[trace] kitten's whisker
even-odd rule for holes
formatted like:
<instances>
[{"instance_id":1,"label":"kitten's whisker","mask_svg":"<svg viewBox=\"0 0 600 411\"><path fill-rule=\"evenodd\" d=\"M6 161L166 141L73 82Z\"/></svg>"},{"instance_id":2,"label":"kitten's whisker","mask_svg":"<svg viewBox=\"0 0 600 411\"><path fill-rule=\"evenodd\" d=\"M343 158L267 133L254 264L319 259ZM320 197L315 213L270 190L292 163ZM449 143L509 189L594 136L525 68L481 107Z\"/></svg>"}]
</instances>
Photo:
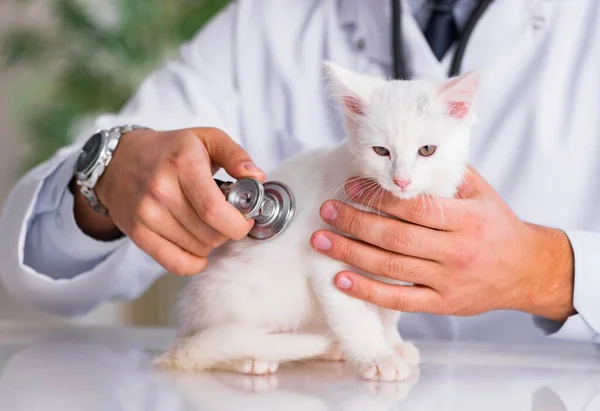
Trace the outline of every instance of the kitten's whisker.
<instances>
[{"instance_id":1,"label":"kitten's whisker","mask_svg":"<svg viewBox=\"0 0 600 411\"><path fill-rule=\"evenodd\" d=\"M372 205L374 201L375 201L380 190L382 190L381 186L379 186L379 184L375 182L369 186L370 191L371 190L367 196L367 201L366 205L367 210L369 213L372 209L373 211ZM371 196L369 200L369 195Z\"/></svg>"},{"instance_id":2,"label":"kitten's whisker","mask_svg":"<svg viewBox=\"0 0 600 411\"><path fill-rule=\"evenodd\" d=\"M440 212L441 216L441 225L444 226L445 224L445 216L442 203L438 197L435 197L435 201L436 201L439 207Z\"/></svg>"},{"instance_id":3,"label":"kitten's whisker","mask_svg":"<svg viewBox=\"0 0 600 411\"><path fill-rule=\"evenodd\" d=\"M350 194L358 196L362 196L366 195L363 193L367 192L366 198L367 197L368 199L369 191L371 189L378 185L376 181L371 181L366 185L362 187L360 191L348 193L344 191L344 196L339 201L347 204L346 200L350 200ZM340 189L345 186L343 185L337 189L336 192L340 190Z\"/></svg>"},{"instance_id":4,"label":"kitten's whisker","mask_svg":"<svg viewBox=\"0 0 600 411\"><path fill-rule=\"evenodd\" d=\"M333 196L332 198L337 199L341 202L345 203L349 196L345 189L346 182L344 182L334 191ZM361 177L356 177L349 179L348 182L352 182L361 179ZM340 198L338 198L338 191L343 190L344 195Z\"/></svg>"},{"instance_id":5,"label":"kitten's whisker","mask_svg":"<svg viewBox=\"0 0 600 411\"><path fill-rule=\"evenodd\" d=\"M418 200L423 202L423 207L421 207L422 210L421 217L424 217L425 213L426 206L425 197L426 196L420 195Z\"/></svg>"},{"instance_id":6,"label":"kitten's whisker","mask_svg":"<svg viewBox=\"0 0 600 411\"><path fill-rule=\"evenodd\" d=\"M436 210L435 209L433 202L433 196L430 194L428 194L427 197L428 200L430 205L431 205L431 211L432 213Z\"/></svg>"},{"instance_id":7,"label":"kitten's whisker","mask_svg":"<svg viewBox=\"0 0 600 411\"><path fill-rule=\"evenodd\" d=\"M378 205L376 209L376 212L378 216L381 216L381 208L382 200L386 190L381 187L380 186L380 190L378 192L379 201Z\"/></svg>"}]
</instances>

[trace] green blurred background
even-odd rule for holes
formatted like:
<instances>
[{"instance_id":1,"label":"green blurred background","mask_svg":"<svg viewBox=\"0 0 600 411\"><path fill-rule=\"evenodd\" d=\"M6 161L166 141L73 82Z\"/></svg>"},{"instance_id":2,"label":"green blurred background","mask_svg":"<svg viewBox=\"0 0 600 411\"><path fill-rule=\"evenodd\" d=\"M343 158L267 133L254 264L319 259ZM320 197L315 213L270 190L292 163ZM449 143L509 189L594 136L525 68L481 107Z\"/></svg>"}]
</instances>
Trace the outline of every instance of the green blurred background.
<instances>
[{"instance_id":1,"label":"green blurred background","mask_svg":"<svg viewBox=\"0 0 600 411\"><path fill-rule=\"evenodd\" d=\"M199 28L226 4L229 0L45 0L49 3L53 21L52 27L22 26L9 31L2 43L2 53L6 66L24 66L31 70L10 90L13 97L12 112L29 142L29 153L20 172L50 157L56 149L69 143L79 124L89 117L105 112L115 112L126 102L144 77L177 52L180 45L191 38ZM21 7L31 7L31 0L20 0Z\"/></svg>"},{"instance_id":2,"label":"green blurred background","mask_svg":"<svg viewBox=\"0 0 600 411\"><path fill-rule=\"evenodd\" d=\"M83 125L99 114L118 111L147 75L177 54L181 45L195 35L208 20L227 4L230 0L0 0L0 208L16 179L33 166L52 156L58 148L70 143ZM134 302L107 304L86 316L69 320L51 317L11 300L0 284L0 323L30 323L47 325L66 321L90 325L166 325L172 323L174 299L181 285L173 276L166 276L155 284L144 296Z\"/></svg>"}]
</instances>

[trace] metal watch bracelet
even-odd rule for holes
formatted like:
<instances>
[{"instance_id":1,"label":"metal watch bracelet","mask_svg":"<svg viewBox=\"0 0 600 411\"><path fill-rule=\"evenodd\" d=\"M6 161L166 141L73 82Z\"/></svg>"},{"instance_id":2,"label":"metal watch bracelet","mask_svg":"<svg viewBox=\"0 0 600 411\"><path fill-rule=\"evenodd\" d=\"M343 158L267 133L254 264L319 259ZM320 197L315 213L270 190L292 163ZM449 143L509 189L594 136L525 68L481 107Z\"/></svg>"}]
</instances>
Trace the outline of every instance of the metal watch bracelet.
<instances>
[{"instance_id":1,"label":"metal watch bracelet","mask_svg":"<svg viewBox=\"0 0 600 411\"><path fill-rule=\"evenodd\" d=\"M108 130L103 130L99 132L104 138L104 144L95 163L85 175L76 175L76 184L80 187L80 191L93 210L105 216L109 215L108 211L99 201L95 191L95 187L98 181L110 163L114 153L122 136L130 132L138 130L147 130L150 128L134 125L126 125L112 128Z\"/></svg>"}]
</instances>

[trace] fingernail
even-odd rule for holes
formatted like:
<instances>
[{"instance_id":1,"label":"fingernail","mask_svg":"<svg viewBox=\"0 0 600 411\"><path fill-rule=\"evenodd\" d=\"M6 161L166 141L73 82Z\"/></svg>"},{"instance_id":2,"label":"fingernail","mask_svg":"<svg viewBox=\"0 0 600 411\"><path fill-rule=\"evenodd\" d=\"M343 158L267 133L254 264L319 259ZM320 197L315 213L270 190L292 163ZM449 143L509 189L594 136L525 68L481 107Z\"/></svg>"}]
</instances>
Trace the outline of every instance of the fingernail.
<instances>
[{"instance_id":1,"label":"fingernail","mask_svg":"<svg viewBox=\"0 0 600 411\"><path fill-rule=\"evenodd\" d=\"M336 281L336 286L341 289L346 290L350 289L352 285L352 281L347 277L345 276L339 276L337 280Z\"/></svg>"},{"instance_id":2,"label":"fingernail","mask_svg":"<svg viewBox=\"0 0 600 411\"><path fill-rule=\"evenodd\" d=\"M261 170L252 162L248 162L244 164L244 168L249 171L257 172L261 172L263 170Z\"/></svg>"},{"instance_id":3,"label":"fingernail","mask_svg":"<svg viewBox=\"0 0 600 411\"><path fill-rule=\"evenodd\" d=\"M325 236L321 234L318 234L313 240L313 244L315 248L321 251L325 251L329 250L332 246L332 244L330 240Z\"/></svg>"},{"instance_id":4,"label":"fingernail","mask_svg":"<svg viewBox=\"0 0 600 411\"><path fill-rule=\"evenodd\" d=\"M330 203L326 203L324 207L323 206L322 215L323 219L327 221L334 221L337 217L338 213L335 207Z\"/></svg>"}]
</instances>

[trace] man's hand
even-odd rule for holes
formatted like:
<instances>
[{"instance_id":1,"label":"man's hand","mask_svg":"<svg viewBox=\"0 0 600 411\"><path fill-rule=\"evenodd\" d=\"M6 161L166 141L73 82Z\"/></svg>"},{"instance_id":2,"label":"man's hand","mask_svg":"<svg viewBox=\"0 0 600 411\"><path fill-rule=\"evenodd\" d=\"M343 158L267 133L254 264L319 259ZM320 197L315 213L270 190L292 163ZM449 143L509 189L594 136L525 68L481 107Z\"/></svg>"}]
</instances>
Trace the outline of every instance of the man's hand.
<instances>
[{"instance_id":1,"label":"man's hand","mask_svg":"<svg viewBox=\"0 0 600 411\"><path fill-rule=\"evenodd\" d=\"M200 272L205 268L208 254L215 248L230 239L237 240L244 238L252 227L253 222L245 220L241 213L228 203L211 176L217 167L223 167L233 178L254 177L264 182L265 174L252 163L248 154L226 134L216 129L198 128L168 132L140 130L126 134L122 137L111 162L97 184L96 191L100 202L109 212L109 219L94 212L76 188L72 187L75 192L75 217L82 230L93 237L104 240L114 239L123 233L170 272L181 275L190 275Z\"/></svg>"},{"instance_id":2,"label":"man's hand","mask_svg":"<svg viewBox=\"0 0 600 411\"><path fill-rule=\"evenodd\" d=\"M400 220L393 219L359 211L353 207L333 201L325 203L321 210L322 218L337 229L362 241L356 241L325 230L315 233L311 240L313 247L320 252L359 269L382 277L382 281L376 281L352 272L341 272L334 278L338 288L351 295L383 307L408 312L421 312L467 316L498 309L518 310L561 322L574 313L572 296L574 272L572 250L567 236L561 231L524 223L517 218L494 190L471 168L455 200L421 197L409 200L400 200L388 194L377 200L373 200L373 191L364 189L369 182L351 180L347 185L347 193L357 202L377 205L380 210ZM414 284L416 286L389 284L390 279Z\"/></svg>"}]
</instances>

